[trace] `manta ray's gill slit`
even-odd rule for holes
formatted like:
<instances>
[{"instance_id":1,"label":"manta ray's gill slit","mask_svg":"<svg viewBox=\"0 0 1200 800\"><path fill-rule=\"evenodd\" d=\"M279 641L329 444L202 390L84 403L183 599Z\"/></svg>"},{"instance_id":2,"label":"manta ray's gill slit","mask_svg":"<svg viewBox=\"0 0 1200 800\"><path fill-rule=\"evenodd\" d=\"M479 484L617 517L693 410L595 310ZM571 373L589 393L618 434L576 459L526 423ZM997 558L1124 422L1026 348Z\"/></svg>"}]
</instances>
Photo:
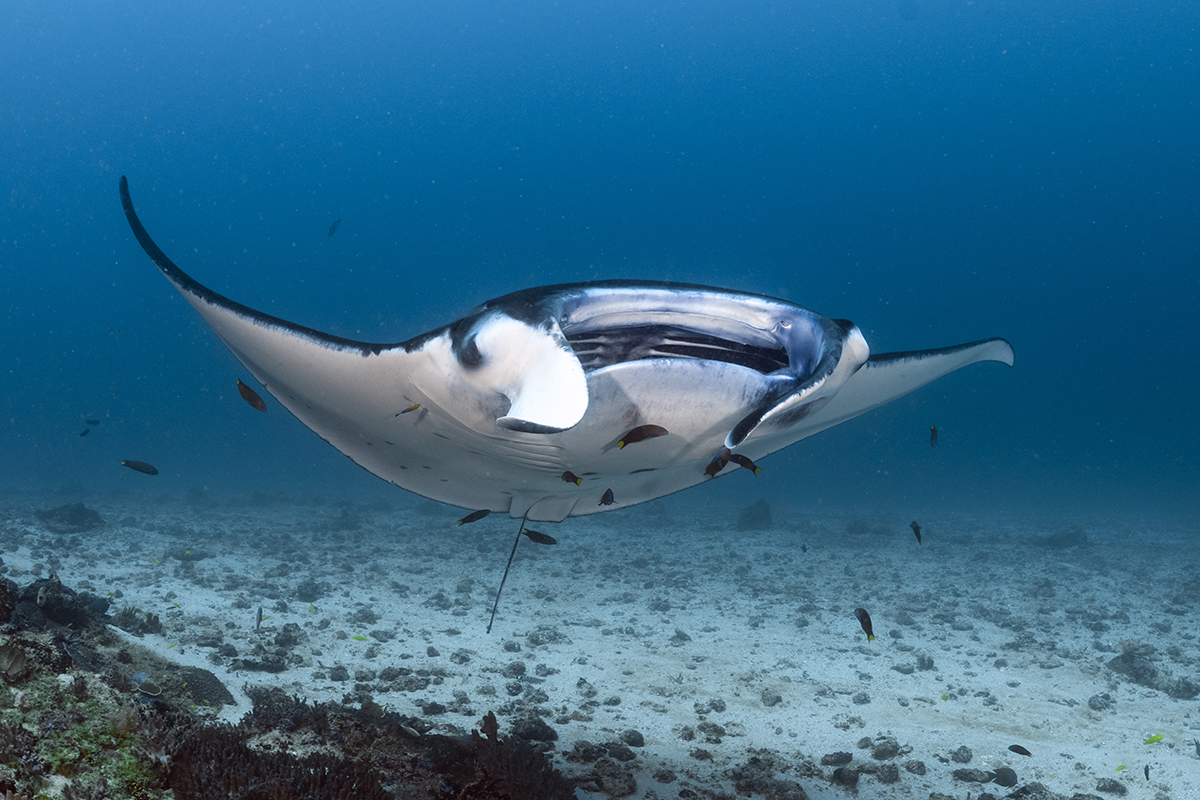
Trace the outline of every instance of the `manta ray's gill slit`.
<instances>
[{"instance_id":1,"label":"manta ray's gill slit","mask_svg":"<svg viewBox=\"0 0 1200 800\"><path fill-rule=\"evenodd\" d=\"M674 326L632 326L568 333L566 337L586 372L617 364L647 359L676 358L717 361L744 366L766 375L789 367L788 351L782 346L768 347L731 340Z\"/></svg>"}]
</instances>

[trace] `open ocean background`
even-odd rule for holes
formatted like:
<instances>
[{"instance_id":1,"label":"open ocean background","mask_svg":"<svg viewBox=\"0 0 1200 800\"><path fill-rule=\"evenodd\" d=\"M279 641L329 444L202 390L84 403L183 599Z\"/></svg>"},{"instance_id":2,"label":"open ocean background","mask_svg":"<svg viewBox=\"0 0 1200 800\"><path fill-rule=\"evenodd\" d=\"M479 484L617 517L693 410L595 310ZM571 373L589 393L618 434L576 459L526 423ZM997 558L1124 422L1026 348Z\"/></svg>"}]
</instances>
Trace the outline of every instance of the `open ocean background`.
<instances>
[{"instance_id":1,"label":"open ocean background","mask_svg":"<svg viewBox=\"0 0 1200 800\"><path fill-rule=\"evenodd\" d=\"M126 494L160 500L259 492L401 500L405 494L360 470L270 400L266 416L244 404L234 386L246 373L140 250L121 213L117 177L126 174L141 218L164 251L199 281L244 304L329 333L371 341L401 341L449 321L486 299L534 285L608 278L681 280L773 295L860 324L874 352L929 348L1003 335L1016 347L1017 366L977 365L767 459L755 484L723 479L673 499L732 514L759 495L801 516L810 507L1193 519L1200 508L1200 5L1194 2L914 0L773 3L695 2L233 2L179 3L13 0L0 9L0 171L5 189L0 217L0 487L7 491ZM152 478L119 467L120 458L152 462L163 473ZM940 428L940 447L929 448L929 426Z\"/></svg>"}]
</instances>

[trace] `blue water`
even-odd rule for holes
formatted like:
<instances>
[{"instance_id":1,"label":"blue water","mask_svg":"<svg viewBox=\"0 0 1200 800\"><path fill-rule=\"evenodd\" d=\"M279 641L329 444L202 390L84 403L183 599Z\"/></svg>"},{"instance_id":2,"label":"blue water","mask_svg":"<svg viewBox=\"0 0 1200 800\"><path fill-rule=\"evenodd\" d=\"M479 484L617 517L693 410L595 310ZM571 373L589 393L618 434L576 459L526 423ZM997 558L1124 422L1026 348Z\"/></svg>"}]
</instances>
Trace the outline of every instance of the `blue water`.
<instances>
[{"instance_id":1,"label":"blue water","mask_svg":"<svg viewBox=\"0 0 1200 800\"><path fill-rule=\"evenodd\" d=\"M235 381L248 375L142 254L121 214L117 177L127 175L141 218L166 252L200 281L248 306L354 339L397 342L449 321L483 300L528 286L605 278L676 279L774 295L859 324L875 352L933 347L1002 335L1016 346L1017 367L979 364L766 460L752 491L801 512L811 505L1187 516L1200 506L1200 425L1197 421L1200 276L1200 70L1196 46L1200 7L1193 3L951 1L486 3L90 3L10 2L0 13L0 168L6 192L0 217L0 365L3 369L0 483L9 490L136 493L167 500L206 490L403 494L357 468L273 403L263 416L237 398ZM754 495L724 479L709 489L737 508ZM118 467L119 458L153 462L163 473L153 479ZM940 448L928 447L929 425L940 427ZM81 439L89 416L103 422Z\"/></svg>"}]
</instances>

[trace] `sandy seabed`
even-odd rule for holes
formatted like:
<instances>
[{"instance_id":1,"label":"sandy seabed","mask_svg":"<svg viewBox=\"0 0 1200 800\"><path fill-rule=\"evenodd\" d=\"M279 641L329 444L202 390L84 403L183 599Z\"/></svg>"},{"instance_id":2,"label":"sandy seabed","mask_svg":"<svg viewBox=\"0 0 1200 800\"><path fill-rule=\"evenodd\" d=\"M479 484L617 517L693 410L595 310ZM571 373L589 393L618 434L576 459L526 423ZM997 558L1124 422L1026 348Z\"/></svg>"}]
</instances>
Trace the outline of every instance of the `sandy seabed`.
<instances>
[{"instance_id":1,"label":"sandy seabed","mask_svg":"<svg viewBox=\"0 0 1200 800\"><path fill-rule=\"evenodd\" d=\"M1200 606L1200 532L1184 524L987 518L965 515L920 520L923 544L918 545L905 517L865 512L779 515L762 506L721 516L678 497L623 512L533 527L558 539L554 547L521 541L491 634L484 631L518 522L497 515L457 528L455 509L404 497L387 505L260 496L176 503L87 500L105 521L92 532L49 532L35 514L66 498L9 498L3 503L3 572L20 585L55 572L68 586L112 599L111 615L127 607L160 617L162 632L128 637L167 659L212 671L238 701L220 708L219 718L235 722L250 709L245 685L275 686L311 701L366 702L432 722L437 732L464 735L494 710L502 732L541 740L582 797L725 797L799 784L810 798L998 797L1036 782L1055 794L1188 800L1200 797L1200 648L1194 623ZM876 638L869 642L854 615L857 606L870 611ZM1014 788L987 781L1006 775L1015 772Z\"/></svg>"}]
</instances>

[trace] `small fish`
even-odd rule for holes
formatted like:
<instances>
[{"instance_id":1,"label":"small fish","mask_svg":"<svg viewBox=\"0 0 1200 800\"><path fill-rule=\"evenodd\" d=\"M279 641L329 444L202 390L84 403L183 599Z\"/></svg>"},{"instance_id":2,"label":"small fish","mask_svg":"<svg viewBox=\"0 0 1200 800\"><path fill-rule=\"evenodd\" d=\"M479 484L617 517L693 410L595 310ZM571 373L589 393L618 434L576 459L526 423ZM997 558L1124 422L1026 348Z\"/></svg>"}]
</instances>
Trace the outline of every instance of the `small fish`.
<instances>
[{"instance_id":1,"label":"small fish","mask_svg":"<svg viewBox=\"0 0 1200 800\"><path fill-rule=\"evenodd\" d=\"M422 404L418 403L414 404L398 413L394 416L398 416L412 412L420 409L421 405Z\"/></svg>"},{"instance_id":2,"label":"small fish","mask_svg":"<svg viewBox=\"0 0 1200 800\"><path fill-rule=\"evenodd\" d=\"M1016 785L1018 781L1018 777L1015 771L1011 768L1002 766L993 771L992 782L1004 787L1012 787Z\"/></svg>"},{"instance_id":3,"label":"small fish","mask_svg":"<svg viewBox=\"0 0 1200 800\"><path fill-rule=\"evenodd\" d=\"M705 476L711 478L715 477L727 464L730 460L731 452L727 449L723 448L712 460L705 469Z\"/></svg>"},{"instance_id":4,"label":"small fish","mask_svg":"<svg viewBox=\"0 0 1200 800\"><path fill-rule=\"evenodd\" d=\"M809 548L808 547L806 543L802 543L802 552L807 553Z\"/></svg>"},{"instance_id":5,"label":"small fish","mask_svg":"<svg viewBox=\"0 0 1200 800\"><path fill-rule=\"evenodd\" d=\"M1021 745L1013 745L1008 748L1011 752L1024 756L1032 756L1032 753Z\"/></svg>"},{"instance_id":6,"label":"small fish","mask_svg":"<svg viewBox=\"0 0 1200 800\"><path fill-rule=\"evenodd\" d=\"M642 425L631 430L622 437L618 442L618 448L621 449L627 445L640 442L648 439L655 438L667 435L668 431L663 427L656 425Z\"/></svg>"},{"instance_id":7,"label":"small fish","mask_svg":"<svg viewBox=\"0 0 1200 800\"><path fill-rule=\"evenodd\" d=\"M145 462L129 460L121 460L120 464L136 471L149 475L157 475L159 472L155 467Z\"/></svg>"},{"instance_id":8,"label":"small fish","mask_svg":"<svg viewBox=\"0 0 1200 800\"><path fill-rule=\"evenodd\" d=\"M1120 765L1114 770L1117 771L1122 771L1127 767L1124 765Z\"/></svg>"},{"instance_id":9,"label":"small fish","mask_svg":"<svg viewBox=\"0 0 1200 800\"><path fill-rule=\"evenodd\" d=\"M103 421L99 419L85 419L86 423L91 426L98 426Z\"/></svg>"},{"instance_id":10,"label":"small fish","mask_svg":"<svg viewBox=\"0 0 1200 800\"><path fill-rule=\"evenodd\" d=\"M871 619L867 611L862 608L856 608L854 614L860 623L863 632L867 635L868 641L873 641L874 637Z\"/></svg>"},{"instance_id":11,"label":"small fish","mask_svg":"<svg viewBox=\"0 0 1200 800\"><path fill-rule=\"evenodd\" d=\"M728 455L729 460L741 467L752 471L756 477L761 472L761 468L758 468L752 460L745 456L740 454L732 453Z\"/></svg>"},{"instance_id":12,"label":"small fish","mask_svg":"<svg viewBox=\"0 0 1200 800\"><path fill-rule=\"evenodd\" d=\"M539 544L548 545L555 545L558 543L556 539L548 535L525 528L520 531L532 541Z\"/></svg>"},{"instance_id":13,"label":"small fish","mask_svg":"<svg viewBox=\"0 0 1200 800\"><path fill-rule=\"evenodd\" d=\"M260 628L263 617L263 608L259 607L257 611L256 622L256 630Z\"/></svg>"},{"instance_id":14,"label":"small fish","mask_svg":"<svg viewBox=\"0 0 1200 800\"><path fill-rule=\"evenodd\" d=\"M567 471L562 472L562 478L565 482L572 483L578 486L582 484L582 479L574 474L573 472Z\"/></svg>"},{"instance_id":15,"label":"small fish","mask_svg":"<svg viewBox=\"0 0 1200 800\"><path fill-rule=\"evenodd\" d=\"M1151 736L1145 740L1144 744L1151 744L1156 743L1160 741L1164 738L1162 734L1158 734Z\"/></svg>"},{"instance_id":16,"label":"small fish","mask_svg":"<svg viewBox=\"0 0 1200 800\"><path fill-rule=\"evenodd\" d=\"M237 388L242 398L250 405L260 411L265 412L267 409L265 403L255 391L238 379L237 382Z\"/></svg>"},{"instance_id":17,"label":"small fish","mask_svg":"<svg viewBox=\"0 0 1200 800\"><path fill-rule=\"evenodd\" d=\"M358 641L366 641L367 637L360 635L354 635L350 638L352 638Z\"/></svg>"},{"instance_id":18,"label":"small fish","mask_svg":"<svg viewBox=\"0 0 1200 800\"><path fill-rule=\"evenodd\" d=\"M922 544L922 540L920 527L916 521L912 521L910 524L919 545Z\"/></svg>"},{"instance_id":19,"label":"small fish","mask_svg":"<svg viewBox=\"0 0 1200 800\"><path fill-rule=\"evenodd\" d=\"M936 448L938 444L938 432L936 427L931 426L930 431L930 443L932 448Z\"/></svg>"},{"instance_id":20,"label":"small fish","mask_svg":"<svg viewBox=\"0 0 1200 800\"><path fill-rule=\"evenodd\" d=\"M328 233L328 237L332 237L337 231L341 221L340 217L332 222L329 228Z\"/></svg>"},{"instance_id":21,"label":"small fish","mask_svg":"<svg viewBox=\"0 0 1200 800\"><path fill-rule=\"evenodd\" d=\"M605 505L603 506L611 505L615 502L613 490L610 488L605 491L598 505Z\"/></svg>"},{"instance_id":22,"label":"small fish","mask_svg":"<svg viewBox=\"0 0 1200 800\"><path fill-rule=\"evenodd\" d=\"M456 522L458 526L475 522L484 518L490 514L490 510L478 510L467 515Z\"/></svg>"},{"instance_id":23,"label":"small fish","mask_svg":"<svg viewBox=\"0 0 1200 800\"><path fill-rule=\"evenodd\" d=\"M1149 781L1150 777L1149 772L1150 774L1150 768L1148 764L1144 766L1144 772L1146 780Z\"/></svg>"},{"instance_id":24,"label":"small fish","mask_svg":"<svg viewBox=\"0 0 1200 800\"><path fill-rule=\"evenodd\" d=\"M90 432L90 428L86 428L77 435L81 438L88 435Z\"/></svg>"}]
</instances>

